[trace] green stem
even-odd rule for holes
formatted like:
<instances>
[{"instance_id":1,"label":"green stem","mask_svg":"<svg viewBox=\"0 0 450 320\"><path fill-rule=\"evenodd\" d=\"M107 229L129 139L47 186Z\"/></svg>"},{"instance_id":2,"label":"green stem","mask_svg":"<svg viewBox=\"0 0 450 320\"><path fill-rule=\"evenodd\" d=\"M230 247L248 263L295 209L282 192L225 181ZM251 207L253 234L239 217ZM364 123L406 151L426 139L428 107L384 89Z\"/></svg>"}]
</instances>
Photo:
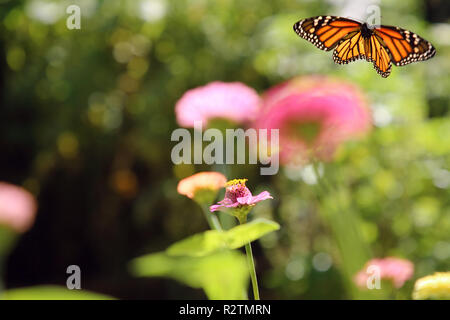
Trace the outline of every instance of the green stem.
<instances>
[{"instance_id":1,"label":"green stem","mask_svg":"<svg viewBox=\"0 0 450 320\"><path fill-rule=\"evenodd\" d=\"M260 300L259 293L257 277L256 273L254 260L251 245L251 243L247 243L245 246L246 253L248 266L252 284L254 299L255 300ZM242 217L239 221L241 225L246 223L246 217Z\"/></svg>"},{"instance_id":2,"label":"green stem","mask_svg":"<svg viewBox=\"0 0 450 320\"><path fill-rule=\"evenodd\" d=\"M252 251L251 244L247 243L245 247L250 274L253 289L254 299L256 300L260 300L259 293L258 285L255 267Z\"/></svg>"},{"instance_id":3,"label":"green stem","mask_svg":"<svg viewBox=\"0 0 450 320\"><path fill-rule=\"evenodd\" d=\"M5 293L6 289L5 282L4 282L6 279L6 265L8 254L8 253L4 251L2 253L0 250L0 300L4 300L5 298ZM1 229L0 231L1 233Z\"/></svg>"},{"instance_id":4,"label":"green stem","mask_svg":"<svg viewBox=\"0 0 450 320\"><path fill-rule=\"evenodd\" d=\"M328 209L320 210L322 217L331 229L336 240L341 258L347 286L349 290L349 294L353 296L360 296L359 292L355 287L353 283L353 276L357 271L370 257L370 251L358 227L358 218L355 214L343 200L342 195L325 177L320 175L317 163L313 163L313 169L317 179L317 184L319 193L319 197L322 201L326 197L332 196L334 200L332 203L328 202Z\"/></svg>"},{"instance_id":5,"label":"green stem","mask_svg":"<svg viewBox=\"0 0 450 320\"><path fill-rule=\"evenodd\" d=\"M3 280L3 267L2 262L0 257L0 300L3 300L3 293L4 289Z\"/></svg>"},{"instance_id":6,"label":"green stem","mask_svg":"<svg viewBox=\"0 0 450 320\"><path fill-rule=\"evenodd\" d=\"M209 207L206 205L202 205L202 210L209 225L212 230L222 231L223 230L217 216L213 214L209 211Z\"/></svg>"},{"instance_id":7,"label":"green stem","mask_svg":"<svg viewBox=\"0 0 450 320\"><path fill-rule=\"evenodd\" d=\"M12 230L0 225L0 300L4 299L4 293L5 289L4 282L3 282L5 278L6 272L5 273L7 259L11 250L12 250L17 239L17 235Z\"/></svg>"},{"instance_id":8,"label":"green stem","mask_svg":"<svg viewBox=\"0 0 450 320\"><path fill-rule=\"evenodd\" d=\"M0 300L3 300L4 290L5 288L3 282L3 274L4 276L3 269L3 265L1 265L0 268ZM1 261L0 261L1 264L3 262Z\"/></svg>"}]
</instances>

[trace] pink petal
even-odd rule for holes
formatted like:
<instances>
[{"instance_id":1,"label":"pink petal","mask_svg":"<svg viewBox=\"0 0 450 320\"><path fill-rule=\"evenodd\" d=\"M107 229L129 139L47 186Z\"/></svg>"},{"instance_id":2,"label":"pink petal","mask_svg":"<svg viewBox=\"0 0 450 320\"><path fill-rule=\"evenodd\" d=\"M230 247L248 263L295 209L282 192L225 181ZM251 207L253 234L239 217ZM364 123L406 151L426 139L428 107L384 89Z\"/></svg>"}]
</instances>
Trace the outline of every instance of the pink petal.
<instances>
[{"instance_id":1,"label":"pink petal","mask_svg":"<svg viewBox=\"0 0 450 320\"><path fill-rule=\"evenodd\" d=\"M8 183L0 182L0 225L5 225L20 233L22 233L30 229L34 222L37 208L37 204L33 195L21 187L16 186Z\"/></svg>"},{"instance_id":2,"label":"pink petal","mask_svg":"<svg viewBox=\"0 0 450 320\"><path fill-rule=\"evenodd\" d=\"M234 202L227 198L224 199L218 202L218 204L225 205L229 205L234 203Z\"/></svg>"},{"instance_id":3,"label":"pink petal","mask_svg":"<svg viewBox=\"0 0 450 320\"><path fill-rule=\"evenodd\" d=\"M213 212L219 211L221 207L222 209L223 205L219 205L215 204L217 205L211 205L210 207L210 211Z\"/></svg>"},{"instance_id":4,"label":"pink petal","mask_svg":"<svg viewBox=\"0 0 450 320\"><path fill-rule=\"evenodd\" d=\"M249 203L252 199L253 197L250 195L246 195L248 196L240 197L236 199L239 204L244 205L249 204Z\"/></svg>"},{"instance_id":5,"label":"pink petal","mask_svg":"<svg viewBox=\"0 0 450 320\"><path fill-rule=\"evenodd\" d=\"M268 90L264 96L263 109L255 123L258 128L280 129L280 155L282 163L298 162L296 161L306 162L312 157L316 157L324 161L330 161L339 144L347 140L360 137L371 129L371 118L367 102L358 88L352 85L340 82L324 77L304 77L294 79ZM310 139L302 136L300 132L293 131L292 127L300 128L311 124L317 125L319 129L315 136Z\"/></svg>"},{"instance_id":6,"label":"pink petal","mask_svg":"<svg viewBox=\"0 0 450 320\"><path fill-rule=\"evenodd\" d=\"M261 201L269 199L273 199L269 192L265 191L262 192L256 196L252 197L251 202L250 200L249 204L254 204Z\"/></svg>"},{"instance_id":7,"label":"pink petal","mask_svg":"<svg viewBox=\"0 0 450 320\"><path fill-rule=\"evenodd\" d=\"M192 89L186 92L177 103L175 109L178 125L185 127L193 127L195 121L201 121L205 123L214 118L221 118L228 119L237 123L241 123L253 120L260 108L261 100L257 92L253 89L240 82L236 82L228 83L216 81L208 84L204 86Z\"/></svg>"},{"instance_id":8,"label":"pink petal","mask_svg":"<svg viewBox=\"0 0 450 320\"><path fill-rule=\"evenodd\" d=\"M240 205L238 204L240 203L236 202L231 204L225 205L225 207L230 208L234 208Z\"/></svg>"}]
</instances>

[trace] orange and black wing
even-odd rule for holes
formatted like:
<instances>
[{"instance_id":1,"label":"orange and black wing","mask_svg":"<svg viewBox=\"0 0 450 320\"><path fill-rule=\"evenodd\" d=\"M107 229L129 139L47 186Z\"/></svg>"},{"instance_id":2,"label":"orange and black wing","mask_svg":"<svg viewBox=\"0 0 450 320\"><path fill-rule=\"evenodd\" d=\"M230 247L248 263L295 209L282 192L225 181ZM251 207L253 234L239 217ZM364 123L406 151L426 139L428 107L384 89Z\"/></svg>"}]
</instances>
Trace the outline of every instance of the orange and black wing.
<instances>
[{"instance_id":1,"label":"orange and black wing","mask_svg":"<svg viewBox=\"0 0 450 320\"><path fill-rule=\"evenodd\" d=\"M416 34L410 31L396 27L388 26L383 26L374 29L375 34L381 38L388 49L391 55L393 63L397 66L402 66L414 62L427 60L431 58L435 55L436 51L432 44L428 41L422 38Z\"/></svg>"},{"instance_id":2,"label":"orange and black wing","mask_svg":"<svg viewBox=\"0 0 450 320\"><path fill-rule=\"evenodd\" d=\"M382 40L373 34L368 38L363 38L362 34L358 31L344 38L337 46L333 53L333 58L336 64L345 64L360 59L364 59L370 62L373 62L374 67L379 74L383 77L389 76L392 65L388 50L382 45Z\"/></svg>"},{"instance_id":3,"label":"orange and black wing","mask_svg":"<svg viewBox=\"0 0 450 320\"><path fill-rule=\"evenodd\" d=\"M351 33L347 36L342 39L342 40L337 46L333 53L333 58L336 63L342 64L346 64L352 61L359 59L366 59L365 50L365 40L362 36L360 31L356 31Z\"/></svg>"},{"instance_id":4,"label":"orange and black wing","mask_svg":"<svg viewBox=\"0 0 450 320\"><path fill-rule=\"evenodd\" d=\"M354 21L350 19L333 16L318 16L298 21L293 27L294 31L301 37L312 43L320 49L327 51L331 50L338 45L341 40L350 34L359 30L362 25L358 22Z\"/></svg>"},{"instance_id":5,"label":"orange and black wing","mask_svg":"<svg viewBox=\"0 0 450 320\"><path fill-rule=\"evenodd\" d=\"M366 59L368 61L372 61L375 68L378 74L385 78L389 76L392 66L391 61L391 57L389 54L389 49L384 46L382 39L375 34L371 34L370 38L366 39L366 47L365 45Z\"/></svg>"}]
</instances>

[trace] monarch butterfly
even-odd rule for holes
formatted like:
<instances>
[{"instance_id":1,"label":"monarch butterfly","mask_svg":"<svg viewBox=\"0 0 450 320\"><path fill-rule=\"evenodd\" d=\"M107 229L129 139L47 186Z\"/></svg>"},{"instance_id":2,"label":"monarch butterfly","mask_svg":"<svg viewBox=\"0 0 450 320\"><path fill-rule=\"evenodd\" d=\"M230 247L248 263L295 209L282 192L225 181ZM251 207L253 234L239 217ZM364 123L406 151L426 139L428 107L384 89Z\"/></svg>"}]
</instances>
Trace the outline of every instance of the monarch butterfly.
<instances>
[{"instance_id":1,"label":"monarch butterfly","mask_svg":"<svg viewBox=\"0 0 450 320\"><path fill-rule=\"evenodd\" d=\"M298 21L293 27L294 31L301 37L312 43L321 50L329 51L335 48L333 55L334 62L340 64L345 64L358 59L364 59L369 62L373 62L374 67L379 74L385 78L389 76L392 67L392 63L397 66L402 66L414 62L427 60L431 58L435 55L436 51L431 43L412 32L398 27L388 26L383 26L372 28L366 23L362 23L346 18L331 16L317 16Z\"/></svg>"}]
</instances>

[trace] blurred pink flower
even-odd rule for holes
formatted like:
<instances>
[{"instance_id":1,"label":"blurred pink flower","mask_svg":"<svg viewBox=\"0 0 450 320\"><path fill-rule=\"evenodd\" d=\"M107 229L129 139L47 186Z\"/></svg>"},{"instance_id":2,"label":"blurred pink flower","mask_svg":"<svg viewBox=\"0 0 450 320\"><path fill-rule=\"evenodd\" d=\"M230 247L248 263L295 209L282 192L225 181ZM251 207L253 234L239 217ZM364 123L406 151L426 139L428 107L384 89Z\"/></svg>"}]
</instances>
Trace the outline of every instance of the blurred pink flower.
<instances>
[{"instance_id":1,"label":"blurred pink flower","mask_svg":"<svg viewBox=\"0 0 450 320\"><path fill-rule=\"evenodd\" d=\"M414 271L414 267L413 263L408 260L399 258L391 257L387 257L382 259L373 259L367 262L364 268L356 274L354 280L357 285L362 288L367 288L367 278L372 275L367 273L367 269L371 266L378 266L380 273L380 280L389 280L393 283L396 288L402 287L405 282L413 276Z\"/></svg>"},{"instance_id":2,"label":"blurred pink flower","mask_svg":"<svg viewBox=\"0 0 450 320\"><path fill-rule=\"evenodd\" d=\"M280 158L283 163L305 163L312 159L316 159L324 161L330 161L340 143L362 135L371 129L371 117L365 100L359 89L350 84L325 77L306 77L302 78L296 78L269 89L264 95L262 113L255 123L258 128L280 129Z\"/></svg>"},{"instance_id":3,"label":"blurred pink flower","mask_svg":"<svg viewBox=\"0 0 450 320\"><path fill-rule=\"evenodd\" d=\"M29 192L22 188L17 186L2 182L0 182L0 224L10 228L20 233L26 232L31 227L34 222L37 205L34 197Z\"/></svg>"},{"instance_id":4,"label":"blurred pink flower","mask_svg":"<svg viewBox=\"0 0 450 320\"><path fill-rule=\"evenodd\" d=\"M236 179L229 181L226 185L226 190L224 199L217 204L210 206L210 211L213 212L218 211L222 209L233 208L240 208L244 207L249 208L255 205L259 202L268 199L273 199L269 192L265 191L262 192L256 196L253 196L249 189L245 186L247 179Z\"/></svg>"},{"instance_id":5,"label":"blurred pink flower","mask_svg":"<svg viewBox=\"0 0 450 320\"><path fill-rule=\"evenodd\" d=\"M225 119L237 123L243 123L252 120L255 116L259 109L261 101L259 96L255 90L240 82L226 83L217 81L207 84L206 86L200 87L187 91L176 104L175 109L178 124L183 127L194 127L194 121L201 121L205 125L212 119Z\"/></svg>"}]
</instances>

